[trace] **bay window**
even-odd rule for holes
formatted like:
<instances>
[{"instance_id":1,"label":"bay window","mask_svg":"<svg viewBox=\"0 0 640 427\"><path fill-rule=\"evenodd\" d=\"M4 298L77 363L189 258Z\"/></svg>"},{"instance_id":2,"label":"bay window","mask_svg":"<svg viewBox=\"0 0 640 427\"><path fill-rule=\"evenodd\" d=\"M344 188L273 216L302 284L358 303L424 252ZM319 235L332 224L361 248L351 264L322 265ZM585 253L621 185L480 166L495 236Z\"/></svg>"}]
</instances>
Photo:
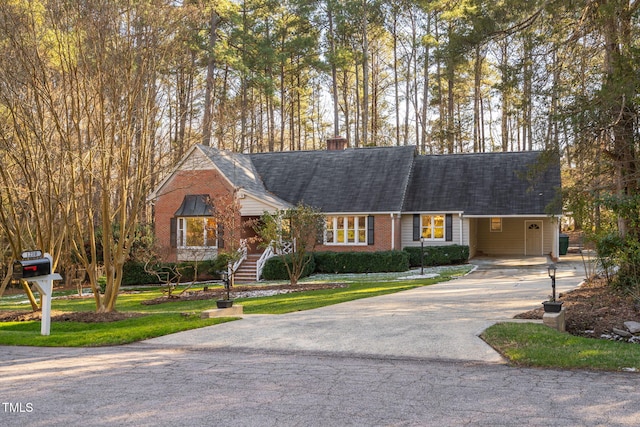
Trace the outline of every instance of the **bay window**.
<instances>
[{"instance_id":1,"label":"bay window","mask_svg":"<svg viewBox=\"0 0 640 427\"><path fill-rule=\"evenodd\" d=\"M217 237L216 233L217 225L214 217L179 217L177 220L177 246L181 248L217 247Z\"/></svg>"}]
</instances>

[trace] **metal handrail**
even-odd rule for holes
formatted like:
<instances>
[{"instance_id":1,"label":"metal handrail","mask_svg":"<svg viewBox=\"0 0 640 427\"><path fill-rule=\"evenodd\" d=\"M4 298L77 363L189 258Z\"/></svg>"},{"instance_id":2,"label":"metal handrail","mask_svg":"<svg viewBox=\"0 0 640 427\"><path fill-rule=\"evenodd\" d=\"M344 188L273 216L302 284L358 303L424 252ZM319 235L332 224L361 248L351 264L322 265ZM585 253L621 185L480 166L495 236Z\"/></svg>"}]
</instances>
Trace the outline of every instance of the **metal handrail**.
<instances>
[{"instance_id":1,"label":"metal handrail","mask_svg":"<svg viewBox=\"0 0 640 427\"><path fill-rule=\"evenodd\" d=\"M275 242L271 241L256 263L256 280L260 280L260 277L267 260L276 255L274 251Z\"/></svg>"},{"instance_id":2,"label":"metal handrail","mask_svg":"<svg viewBox=\"0 0 640 427\"><path fill-rule=\"evenodd\" d=\"M231 262L228 266L228 273L230 277L236 272L242 263L246 260L248 253L247 243L245 239L240 240L240 248L236 251L241 255L232 265Z\"/></svg>"}]
</instances>

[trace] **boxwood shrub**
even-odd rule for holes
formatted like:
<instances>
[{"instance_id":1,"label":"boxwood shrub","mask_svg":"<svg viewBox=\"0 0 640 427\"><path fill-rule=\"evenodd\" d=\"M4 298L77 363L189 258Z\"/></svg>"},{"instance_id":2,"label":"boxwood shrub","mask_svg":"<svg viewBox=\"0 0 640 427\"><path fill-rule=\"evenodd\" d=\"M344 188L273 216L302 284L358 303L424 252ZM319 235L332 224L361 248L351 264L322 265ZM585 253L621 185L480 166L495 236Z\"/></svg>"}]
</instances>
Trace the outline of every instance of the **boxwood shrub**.
<instances>
[{"instance_id":1,"label":"boxwood shrub","mask_svg":"<svg viewBox=\"0 0 640 427\"><path fill-rule=\"evenodd\" d=\"M456 264L467 263L469 256L469 247L466 245L448 245L444 246L424 246L424 266L432 266ZM409 254L409 260L411 267L417 267L421 266L421 247L407 247L403 250Z\"/></svg>"},{"instance_id":2,"label":"boxwood shrub","mask_svg":"<svg viewBox=\"0 0 640 427\"><path fill-rule=\"evenodd\" d=\"M145 262L127 261L123 267L123 271L122 286L129 286L153 284L159 284L159 278L154 274L145 272ZM178 279L175 274L176 269L181 273L180 281L184 283L194 280L195 267L193 262L182 262L178 264L174 263L163 263L154 267L158 272L165 273L169 273L170 281L175 283ZM210 275L210 271L215 261L209 261L207 260L198 262L199 279L203 279Z\"/></svg>"},{"instance_id":3,"label":"boxwood shrub","mask_svg":"<svg viewBox=\"0 0 640 427\"><path fill-rule=\"evenodd\" d=\"M265 280L290 280L289 276L282 257L280 256L276 256L267 260L264 266L261 278ZM309 261L300 278L306 277L310 275L315 271L316 265L312 254L306 254L307 258ZM284 257L291 266L291 259L290 254Z\"/></svg>"},{"instance_id":4,"label":"boxwood shrub","mask_svg":"<svg viewBox=\"0 0 640 427\"><path fill-rule=\"evenodd\" d=\"M333 274L342 273L366 273L407 271L409 268L409 256L406 252L400 251L382 251L378 252L318 252L314 254L317 272Z\"/></svg>"},{"instance_id":5,"label":"boxwood shrub","mask_svg":"<svg viewBox=\"0 0 640 427\"><path fill-rule=\"evenodd\" d=\"M141 262L129 261L124 264L123 268L123 272L122 281L121 285L125 286L136 285L157 284L158 280L156 276L152 274L147 273L144 268L146 263Z\"/></svg>"}]
</instances>

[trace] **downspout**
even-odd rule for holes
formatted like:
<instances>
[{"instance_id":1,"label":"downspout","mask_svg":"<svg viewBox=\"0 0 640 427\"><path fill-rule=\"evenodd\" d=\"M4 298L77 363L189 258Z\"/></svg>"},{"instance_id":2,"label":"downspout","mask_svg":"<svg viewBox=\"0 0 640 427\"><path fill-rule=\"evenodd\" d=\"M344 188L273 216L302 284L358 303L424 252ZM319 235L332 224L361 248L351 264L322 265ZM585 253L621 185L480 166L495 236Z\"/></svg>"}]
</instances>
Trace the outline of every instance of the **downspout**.
<instances>
[{"instance_id":1,"label":"downspout","mask_svg":"<svg viewBox=\"0 0 640 427\"><path fill-rule=\"evenodd\" d=\"M394 214L392 213L390 214L391 222L391 250L395 250L395 223Z\"/></svg>"}]
</instances>

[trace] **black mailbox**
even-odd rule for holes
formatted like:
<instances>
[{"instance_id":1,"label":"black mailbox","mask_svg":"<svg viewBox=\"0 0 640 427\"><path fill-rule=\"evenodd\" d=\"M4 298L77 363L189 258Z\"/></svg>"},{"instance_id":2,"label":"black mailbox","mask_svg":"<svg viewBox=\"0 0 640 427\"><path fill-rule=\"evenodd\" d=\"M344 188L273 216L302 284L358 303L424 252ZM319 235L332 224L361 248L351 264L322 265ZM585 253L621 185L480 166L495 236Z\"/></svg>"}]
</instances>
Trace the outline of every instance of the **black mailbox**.
<instances>
[{"instance_id":1,"label":"black mailbox","mask_svg":"<svg viewBox=\"0 0 640 427\"><path fill-rule=\"evenodd\" d=\"M45 258L29 259L15 261L13 267L13 279L16 280L42 276L51 274L51 263L49 258L43 257Z\"/></svg>"}]
</instances>

